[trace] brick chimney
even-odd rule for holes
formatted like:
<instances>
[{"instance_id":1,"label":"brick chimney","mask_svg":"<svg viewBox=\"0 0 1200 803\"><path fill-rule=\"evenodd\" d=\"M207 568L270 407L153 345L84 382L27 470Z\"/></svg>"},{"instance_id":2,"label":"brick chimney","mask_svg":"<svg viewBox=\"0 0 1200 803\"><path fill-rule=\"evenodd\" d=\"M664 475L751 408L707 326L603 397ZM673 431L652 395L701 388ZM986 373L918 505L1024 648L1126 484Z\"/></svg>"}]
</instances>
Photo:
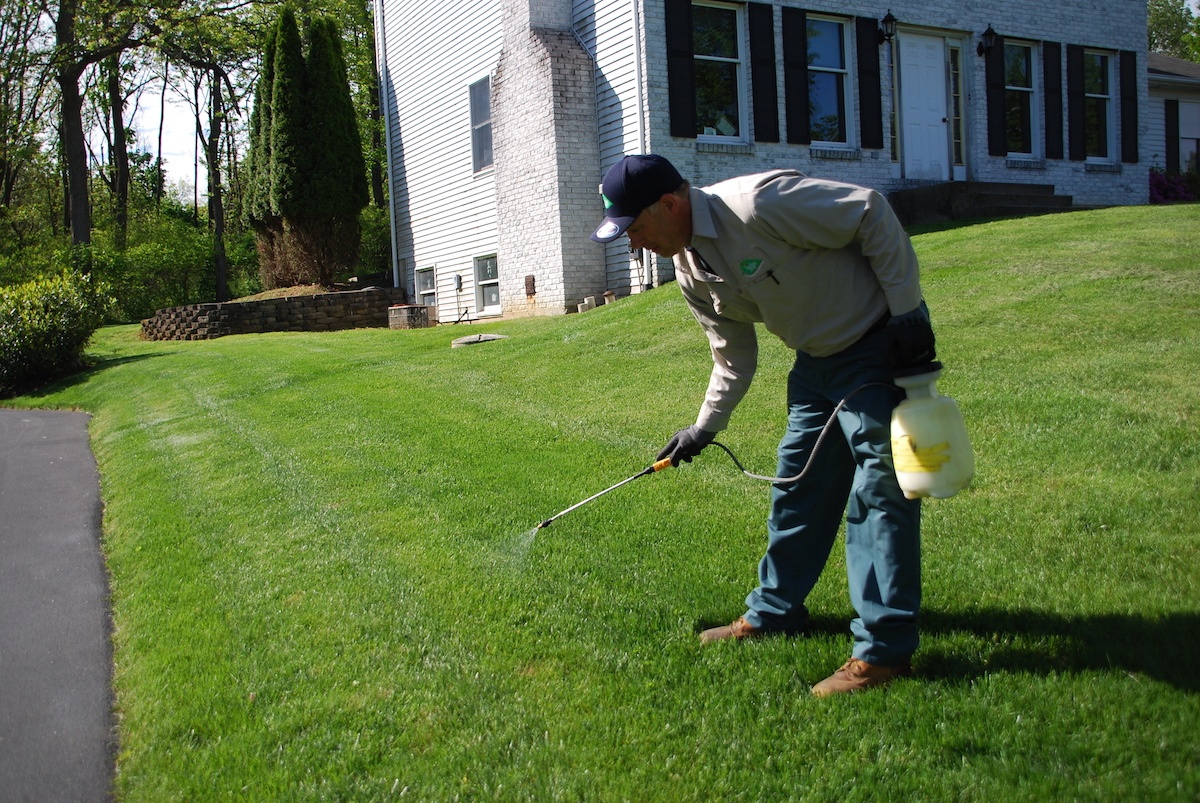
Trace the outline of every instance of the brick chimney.
<instances>
[{"instance_id":1,"label":"brick chimney","mask_svg":"<svg viewBox=\"0 0 1200 803\"><path fill-rule=\"evenodd\" d=\"M588 238L604 212L597 190L600 178L594 63L571 29L571 0L503 0L503 46L492 85L493 152L499 228L499 266L501 302L506 315L560 314L575 307L585 296L600 296L605 289L604 250Z\"/></svg>"}]
</instances>

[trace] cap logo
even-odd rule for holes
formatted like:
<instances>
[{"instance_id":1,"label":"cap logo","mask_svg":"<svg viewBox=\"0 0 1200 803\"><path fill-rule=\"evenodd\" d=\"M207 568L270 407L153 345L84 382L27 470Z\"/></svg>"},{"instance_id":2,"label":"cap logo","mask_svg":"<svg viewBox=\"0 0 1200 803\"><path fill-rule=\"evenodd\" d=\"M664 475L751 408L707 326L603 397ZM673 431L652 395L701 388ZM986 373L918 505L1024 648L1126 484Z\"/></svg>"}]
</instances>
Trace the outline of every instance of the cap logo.
<instances>
[{"instance_id":1,"label":"cap logo","mask_svg":"<svg viewBox=\"0 0 1200 803\"><path fill-rule=\"evenodd\" d=\"M606 239L613 238L620 234L620 226L611 220L607 220L596 230L595 237L602 239Z\"/></svg>"}]
</instances>

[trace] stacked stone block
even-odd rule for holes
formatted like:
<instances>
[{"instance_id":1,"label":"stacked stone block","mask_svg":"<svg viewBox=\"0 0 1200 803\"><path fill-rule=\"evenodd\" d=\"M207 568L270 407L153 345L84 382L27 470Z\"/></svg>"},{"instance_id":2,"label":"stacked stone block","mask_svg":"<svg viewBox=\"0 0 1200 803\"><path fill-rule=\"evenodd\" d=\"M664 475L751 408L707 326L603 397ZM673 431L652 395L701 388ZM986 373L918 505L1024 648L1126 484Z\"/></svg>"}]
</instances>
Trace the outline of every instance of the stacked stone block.
<instances>
[{"instance_id":1,"label":"stacked stone block","mask_svg":"<svg viewBox=\"0 0 1200 803\"><path fill-rule=\"evenodd\" d=\"M228 335L288 331L330 331L346 329L389 326L389 307L407 301L404 288L368 288L360 291L341 292L254 301L197 304L158 310L155 315L142 321L142 335L149 340L192 340L209 339Z\"/></svg>"}]
</instances>

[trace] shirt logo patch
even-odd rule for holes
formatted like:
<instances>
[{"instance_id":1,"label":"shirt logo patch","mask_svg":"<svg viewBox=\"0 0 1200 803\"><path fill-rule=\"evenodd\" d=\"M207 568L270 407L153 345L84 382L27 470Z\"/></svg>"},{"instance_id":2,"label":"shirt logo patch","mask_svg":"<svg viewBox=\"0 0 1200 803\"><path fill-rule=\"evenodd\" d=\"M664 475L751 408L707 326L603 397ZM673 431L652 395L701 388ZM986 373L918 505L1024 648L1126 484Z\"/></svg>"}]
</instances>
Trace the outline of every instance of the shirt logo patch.
<instances>
[{"instance_id":1,"label":"shirt logo patch","mask_svg":"<svg viewBox=\"0 0 1200 803\"><path fill-rule=\"evenodd\" d=\"M758 271L762 264L763 260L759 259L746 259L741 262L739 267L742 274L748 277L752 276Z\"/></svg>"}]
</instances>

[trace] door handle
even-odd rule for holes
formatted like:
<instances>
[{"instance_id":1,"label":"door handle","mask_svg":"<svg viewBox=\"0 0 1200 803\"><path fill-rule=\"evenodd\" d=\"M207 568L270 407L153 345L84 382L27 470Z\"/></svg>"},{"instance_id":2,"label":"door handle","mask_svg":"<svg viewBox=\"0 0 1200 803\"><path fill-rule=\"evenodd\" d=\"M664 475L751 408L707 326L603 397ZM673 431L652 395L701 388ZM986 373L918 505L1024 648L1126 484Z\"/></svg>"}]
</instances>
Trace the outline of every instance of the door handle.
<instances>
[{"instance_id":1,"label":"door handle","mask_svg":"<svg viewBox=\"0 0 1200 803\"><path fill-rule=\"evenodd\" d=\"M943 117L942 120L943 123L947 123L948 121L948 117Z\"/></svg>"}]
</instances>

